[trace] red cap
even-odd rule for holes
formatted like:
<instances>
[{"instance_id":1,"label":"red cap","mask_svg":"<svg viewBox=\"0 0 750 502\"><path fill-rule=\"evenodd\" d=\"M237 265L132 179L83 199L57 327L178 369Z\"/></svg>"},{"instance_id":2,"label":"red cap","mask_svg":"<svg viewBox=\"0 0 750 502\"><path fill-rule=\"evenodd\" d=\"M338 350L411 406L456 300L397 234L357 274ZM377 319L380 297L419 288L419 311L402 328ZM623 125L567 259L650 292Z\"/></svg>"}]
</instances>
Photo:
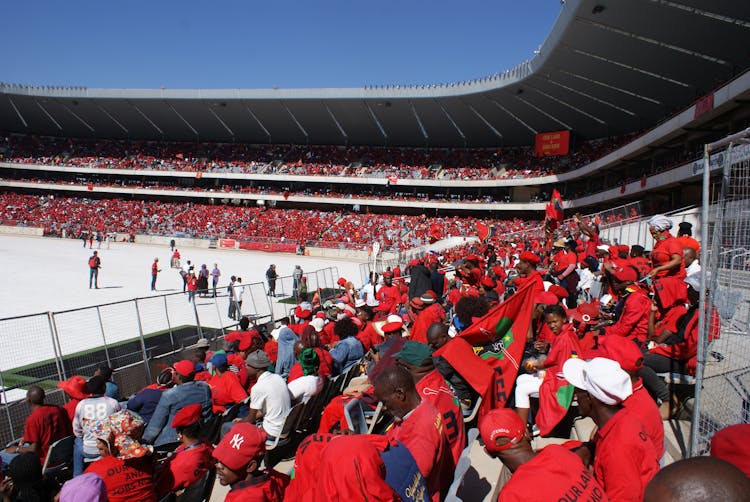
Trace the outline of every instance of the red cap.
<instances>
[{"instance_id":1,"label":"red cap","mask_svg":"<svg viewBox=\"0 0 750 502\"><path fill-rule=\"evenodd\" d=\"M231 429L221 440L213 451L213 457L225 466L232 470L237 471L247 466L250 461L257 459L263 456L265 452L266 433L261 428L249 423L237 423Z\"/></svg>"},{"instance_id":2,"label":"red cap","mask_svg":"<svg viewBox=\"0 0 750 502\"><path fill-rule=\"evenodd\" d=\"M488 288L494 289L497 285L496 281L493 279L487 276L486 276L481 279L480 284Z\"/></svg>"},{"instance_id":3,"label":"red cap","mask_svg":"<svg viewBox=\"0 0 750 502\"><path fill-rule=\"evenodd\" d=\"M389 278L393 278L393 272L391 271L385 271L382 273L382 277L384 278L389 277Z\"/></svg>"},{"instance_id":4,"label":"red cap","mask_svg":"<svg viewBox=\"0 0 750 502\"><path fill-rule=\"evenodd\" d=\"M418 297L413 297L409 302L410 306L414 309L419 310L424 309L425 305L423 301Z\"/></svg>"},{"instance_id":5,"label":"red cap","mask_svg":"<svg viewBox=\"0 0 750 502\"><path fill-rule=\"evenodd\" d=\"M564 288L561 286L553 284L549 286L547 292L552 294L556 296L557 298L562 299L566 299L568 296L568 291Z\"/></svg>"},{"instance_id":6,"label":"red cap","mask_svg":"<svg viewBox=\"0 0 750 502\"><path fill-rule=\"evenodd\" d=\"M750 477L750 440L750 424L739 424L726 427L715 433L710 442L710 456L724 460L732 464Z\"/></svg>"},{"instance_id":7,"label":"red cap","mask_svg":"<svg viewBox=\"0 0 750 502\"><path fill-rule=\"evenodd\" d=\"M604 356L619 363L620 367L627 372L635 373L643 367L644 356L636 344L631 339L621 336L601 336L599 339L599 344L603 350Z\"/></svg>"},{"instance_id":8,"label":"red cap","mask_svg":"<svg viewBox=\"0 0 750 502\"><path fill-rule=\"evenodd\" d=\"M347 282L345 278L341 277L337 280L337 284L342 287L346 285Z\"/></svg>"},{"instance_id":9,"label":"red cap","mask_svg":"<svg viewBox=\"0 0 750 502\"><path fill-rule=\"evenodd\" d=\"M190 404L180 409L175 415L172 421L171 427L174 428L181 427L185 427L195 423L201 418L202 408L200 404Z\"/></svg>"},{"instance_id":10,"label":"red cap","mask_svg":"<svg viewBox=\"0 0 750 502\"><path fill-rule=\"evenodd\" d=\"M310 317L312 314L311 310L307 309L302 309L300 305L295 308L295 316L302 319L306 319Z\"/></svg>"},{"instance_id":11,"label":"red cap","mask_svg":"<svg viewBox=\"0 0 750 502\"><path fill-rule=\"evenodd\" d=\"M633 267L629 266L619 267L614 270L613 273L614 278L619 282L635 282L639 279L636 271Z\"/></svg>"},{"instance_id":12,"label":"red cap","mask_svg":"<svg viewBox=\"0 0 750 502\"><path fill-rule=\"evenodd\" d=\"M574 309L567 309L566 312L569 319L577 321L581 323L592 325L598 324L598 308L592 304L582 304Z\"/></svg>"},{"instance_id":13,"label":"red cap","mask_svg":"<svg viewBox=\"0 0 750 502\"><path fill-rule=\"evenodd\" d=\"M542 304L547 306L559 304L559 298L551 292L542 291L537 293L534 297L534 304Z\"/></svg>"},{"instance_id":14,"label":"red cap","mask_svg":"<svg viewBox=\"0 0 750 502\"><path fill-rule=\"evenodd\" d=\"M479 430L487 452L497 453L510 448L519 442L523 437L526 431L526 425L516 412L508 408L501 408L492 410L484 416L479 425ZM500 445L495 444L498 438L508 438L509 440L506 444Z\"/></svg>"},{"instance_id":15,"label":"red cap","mask_svg":"<svg viewBox=\"0 0 750 502\"><path fill-rule=\"evenodd\" d=\"M189 377L195 373L195 365L192 361L186 360L181 360L174 364L173 366L176 372L182 376Z\"/></svg>"},{"instance_id":16,"label":"red cap","mask_svg":"<svg viewBox=\"0 0 750 502\"><path fill-rule=\"evenodd\" d=\"M525 261L530 264L535 266L539 264L541 260L540 260L539 256L532 252L528 251L523 251L519 256L519 260Z\"/></svg>"}]
</instances>

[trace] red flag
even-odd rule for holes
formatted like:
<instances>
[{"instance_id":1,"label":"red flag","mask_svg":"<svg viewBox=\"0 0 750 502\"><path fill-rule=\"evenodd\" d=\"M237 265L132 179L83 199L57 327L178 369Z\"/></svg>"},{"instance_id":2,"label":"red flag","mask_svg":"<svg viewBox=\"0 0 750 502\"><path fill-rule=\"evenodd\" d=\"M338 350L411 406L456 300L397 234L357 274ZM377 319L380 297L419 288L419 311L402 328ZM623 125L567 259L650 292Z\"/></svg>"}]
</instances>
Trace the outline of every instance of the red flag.
<instances>
[{"instance_id":1,"label":"red flag","mask_svg":"<svg viewBox=\"0 0 750 502\"><path fill-rule=\"evenodd\" d=\"M442 239L442 229L440 225L436 223L431 225L430 224L429 233L429 237L430 243L437 241Z\"/></svg>"},{"instance_id":2,"label":"red flag","mask_svg":"<svg viewBox=\"0 0 750 502\"><path fill-rule=\"evenodd\" d=\"M490 234L490 228L485 224L477 220L476 227L477 235L481 242L485 242Z\"/></svg>"},{"instance_id":3,"label":"red flag","mask_svg":"<svg viewBox=\"0 0 750 502\"><path fill-rule=\"evenodd\" d=\"M562 375L562 366L570 357L577 357L581 350L577 334L572 325L566 324L561 333L556 336L552 342L545 364L547 368L545 376L539 390L539 410L535 420L542 436L548 436L567 413L572 401L574 388Z\"/></svg>"},{"instance_id":4,"label":"red flag","mask_svg":"<svg viewBox=\"0 0 750 502\"><path fill-rule=\"evenodd\" d=\"M529 281L512 296L494 308L434 353L435 356L442 356L482 397L480 417L492 409L504 407L510 391L514 385L531 321L533 305L532 297L536 289L534 281Z\"/></svg>"},{"instance_id":5,"label":"red flag","mask_svg":"<svg viewBox=\"0 0 750 502\"><path fill-rule=\"evenodd\" d=\"M560 223L564 220L563 200L561 195L557 189L553 189L550 203L551 202L553 206L554 212L554 217L553 219Z\"/></svg>"}]
</instances>

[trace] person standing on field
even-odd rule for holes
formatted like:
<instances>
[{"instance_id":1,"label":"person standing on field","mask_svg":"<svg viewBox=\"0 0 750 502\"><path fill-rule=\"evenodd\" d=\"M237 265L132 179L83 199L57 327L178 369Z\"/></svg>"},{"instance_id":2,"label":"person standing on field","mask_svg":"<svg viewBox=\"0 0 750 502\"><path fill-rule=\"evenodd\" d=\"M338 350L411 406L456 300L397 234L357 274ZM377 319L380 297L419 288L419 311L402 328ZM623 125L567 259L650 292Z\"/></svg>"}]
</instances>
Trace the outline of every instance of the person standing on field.
<instances>
[{"instance_id":1,"label":"person standing on field","mask_svg":"<svg viewBox=\"0 0 750 502\"><path fill-rule=\"evenodd\" d=\"M92 282L94 283L95 289L99 289L98 284L98 271L101 266L101 261L98 255L98 251L93 251L93 255L89 259L88 263L90 271L89 284L89 290L92 286Z\"/></svg>"},{"instance_id":2,"label":"person standing on field","mask_svg":"<svg viewBox=\"0 0 750 502\"><path fill-rule=\"evenodd\" d=\"M161 273L161 269L158 266L158 257L155 257L153 264L152 262L151 271L152 278L151 285L151 291L156 291L156 286L157 276L160 271Z\"/></svg>"}]
</instances>

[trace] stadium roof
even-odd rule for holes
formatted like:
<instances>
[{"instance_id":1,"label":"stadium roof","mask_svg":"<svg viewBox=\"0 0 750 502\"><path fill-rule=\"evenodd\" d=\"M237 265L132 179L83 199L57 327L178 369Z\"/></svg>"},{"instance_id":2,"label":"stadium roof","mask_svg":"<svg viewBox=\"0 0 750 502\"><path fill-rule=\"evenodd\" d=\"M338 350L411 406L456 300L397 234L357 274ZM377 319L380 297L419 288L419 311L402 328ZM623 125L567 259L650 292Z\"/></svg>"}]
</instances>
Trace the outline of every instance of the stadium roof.
<instances>
[{"instance_id":1,"label":"stadium roof","mask_svg":"<svg viewBox=\"0 0 750 502\"><path fill-rule=\"evenodd\" d=\"M580 139L594 139L647 129L750 67L750 3L730 0L567 0L546 41L532 58L507 71L479 80L432 86L396 86L341 89L298 89L152 90L37 87L0 83L0 130L54 136L149 140L291 144L328 144L486 147L533 144L535 133L569 129Z\"/></svg>"}]
</instances>

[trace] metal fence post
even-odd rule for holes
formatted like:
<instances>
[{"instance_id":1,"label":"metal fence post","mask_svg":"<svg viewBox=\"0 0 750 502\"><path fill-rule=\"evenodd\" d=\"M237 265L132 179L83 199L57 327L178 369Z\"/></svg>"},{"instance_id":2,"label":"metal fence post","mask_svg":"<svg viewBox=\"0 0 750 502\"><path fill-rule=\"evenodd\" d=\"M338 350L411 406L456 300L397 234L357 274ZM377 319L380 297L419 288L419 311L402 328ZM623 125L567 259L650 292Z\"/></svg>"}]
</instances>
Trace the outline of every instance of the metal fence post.
<instances>
[{"instance_id":1,"label":"metal fence post","mask_svg":"<svg viewBox=\"0 0 750 502\"><path fill-rule=\"evenodd\" d=\"M199 338L203 338L203 332L200 324L199 315L198 315L195 297L194 295L193 298L191 302L192 304L193 309L196 322L197 331L199 336Z\"/></svg>"},{"instance_id":2,"label":"metal fence post","mask_svg":"<svg viewBox=\"0 0 750 502\"><path fill-rule=\"evenodd\" d=\"M56 323L54 315L50 312L48 312L48 319L50 324L52 344L55 355L58 372L61 381L67 379L63 358L58 336Z\"/></svg>"},{"instance_id":3,"label":"metal fence post","mask_svg":"<svg viewBox=\"0 0 750 502\"><path fill-rule=\"evenodd\" d=\"M219 324L219 328L220 328L223 334L224 330L224 325L221 314L218 304L218 295L214 295L214 298L213 296L215 306L217 313L217 317Z\"/></svg>"},{"instance_id":4,"label":"metal fence post","mask_svg":"<svg viewBox=\"0 0 750 502\"><path fill-rule=\"evenodd\" d=\"M103 323L99 306L96 306L97 317L99 322L100 331L101 333L104 346L105 356L107 361L107 365L111 368L112 366L110 358L104 330Z\"/></svg>"},{"instance_id":5,"label":"metal fence post","mask_svg":"<svg viewBox=\"0 0 750 502\"><path fill-rule=\"evenodd\" d=\"M134 299L134 303L136 311L136 317L141 345L143 358L145 369L149 383L153 381L150 368L145 341L140 313L138 305L138 299Z\"/></svg>"},{"instance_id":6,"label":"metal fence post","mask_svg":"<svg viewBox=\"0 0 750 502\"><path fill-rule=\"evenodd\" d=\"M56 335L55 330L55 322L52 316L52 312L47 312L47 322L49 322L49 332L52 339L52 350L55 355L55 366L57 366L57 376L60 381L65 380L65 365L63 364L61 351L55 342Z\"/></svg>"},{"instance_id":7,"label":"metal fence post","mask_svg":"<svg viewBox=\"0 0 750 502\"><path fill-rule=\"evenodd\" d=\"M167 302L167 295L163 295L165 316L166 318L169 333L171 344L173 348L175 347L175 343L172 330L171 323L169 317L169 310Z\"/></svg>"},{"instance_id":8,"label":"metal fence post","mask_svg":"<svg viewBox=\"0 0 750 502\"><path fill-rule=\"evenodd\" d=\"M5 387L4 382L2 376L2 371L0 371L0 387L2 387L2 393L4 406L7 416L9 427L12 435L14 435L15 431L13 424L12 418L10 413L10 409L8 399L5 391Z\"/></svg>"}]
</instances>

